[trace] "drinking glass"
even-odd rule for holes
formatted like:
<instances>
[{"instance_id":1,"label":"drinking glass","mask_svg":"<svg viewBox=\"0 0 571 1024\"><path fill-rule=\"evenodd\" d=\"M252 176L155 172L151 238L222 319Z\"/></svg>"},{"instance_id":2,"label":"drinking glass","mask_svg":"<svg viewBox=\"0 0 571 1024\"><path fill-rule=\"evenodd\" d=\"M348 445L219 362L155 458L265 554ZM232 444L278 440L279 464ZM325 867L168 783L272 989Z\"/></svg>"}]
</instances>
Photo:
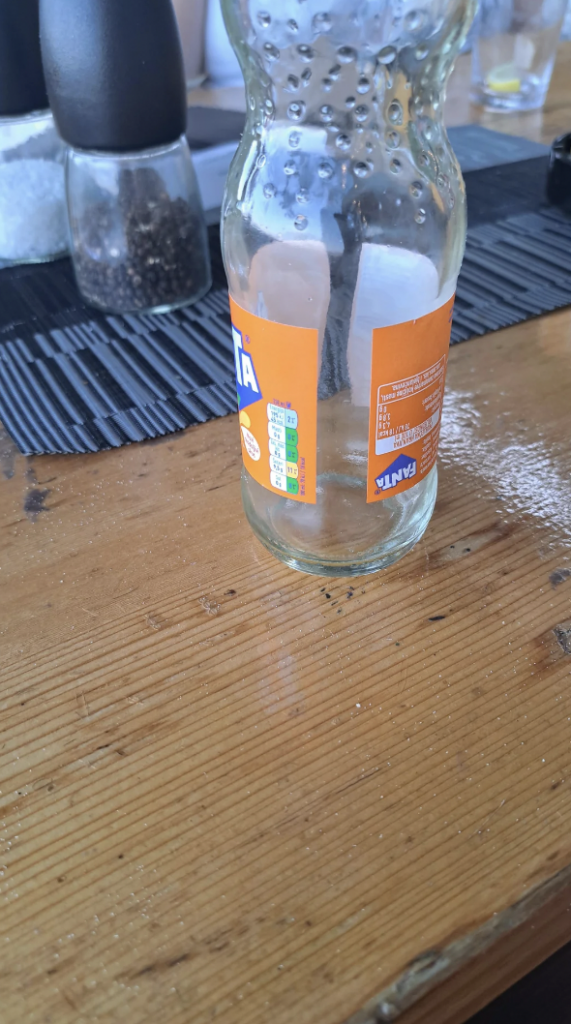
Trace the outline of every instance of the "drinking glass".
<instances>
[{"instance_id":1,"label":"drinking glass","mask_svg":"<svg viewBox=\"0 0 571 1024\"><path fill-rule=\"evenodd\" d=\"M472 99L488 109L499 111L521 111L540 108L544 103L549 86L556 55L556 50L568 0L480 0L472 51Z\"/></svg>"}]
</instances>

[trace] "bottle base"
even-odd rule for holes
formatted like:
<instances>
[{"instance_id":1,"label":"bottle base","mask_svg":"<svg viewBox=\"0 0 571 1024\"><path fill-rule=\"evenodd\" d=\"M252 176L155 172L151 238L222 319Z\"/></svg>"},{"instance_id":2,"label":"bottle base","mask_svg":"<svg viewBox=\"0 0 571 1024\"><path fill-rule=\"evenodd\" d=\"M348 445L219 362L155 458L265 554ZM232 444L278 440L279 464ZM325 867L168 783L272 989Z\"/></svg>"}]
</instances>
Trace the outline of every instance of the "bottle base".
<instances>
[{"instance_id":1,"label":"bottle base","mask_svg":"<svg viewBox=\"0 0 571 1024\"><path fill-rule=\"evenodd\" d=\"M431 516L416 534L398 547L393 547L385 552L376 552L375 556L361 562L327 561L320 559L312 560L306 555L297 555L282 549L268 538L261 535L254 529L257 538L272 555L291 568L307 574L323 577L359 577L373 574L388 567L401 559L413 549L425 532Z\"/></svg>"},{"instance_id":2,"label":"bottle base","mask_svg":"<svg viewBox=\"0 0 571 1024\"><path fill-rule=\"evenodd\" d=\"M102 301L96 296L89 293L87 289L83 288L76 273L76 281L78 289L85 303L94 308L106 313L118 315L151 315L169 313L197 303L210 291L212 284L210 276L201 288L189 296L147 306L141 305L137 306L127 302L125 304Z\"/></svg>"},{"instance_id":3,"label":"bottle base","mask_svg":"<svg viewBox=\"0 0 571 1024\"><path fill-rule=\"evenodd\" d=\"M385 534L383 540L368 544L351 535L350 523L357 519L353 508L350 518L336 522L337 529L319 535L313 530L314 551L304 550L293 541L293 535L307 532L311 537L310 520L303 522L303 515L317 506L300 506L286 499L274 506L270 522L257 516L252 502L248 500L249 488L246 480L243 493L246 514L253 532L267 550L289 567L308 574L325 577L357 577L371 574L387 567L404 557L418 542L426 531L434 510L437 488L436 466L429 477L420 486L423 492L418 503L413 500L414 488L400 497L407 502L398 510L394 507L389 510L389 503L396 504L396 498L376 504L376 510L382 504L387 518L370 522L370 541L382 526ZM374 513L374 504L365 506L367 513ZM298 530L291 529L292 519L297 520ZM334 507L340 512L339 494ZM351 488L351 498L356 497L354 484ZM295 512L301 513L298 520ZM340 481L336 478L337 489Z\"/></svg>"}]
</instances>

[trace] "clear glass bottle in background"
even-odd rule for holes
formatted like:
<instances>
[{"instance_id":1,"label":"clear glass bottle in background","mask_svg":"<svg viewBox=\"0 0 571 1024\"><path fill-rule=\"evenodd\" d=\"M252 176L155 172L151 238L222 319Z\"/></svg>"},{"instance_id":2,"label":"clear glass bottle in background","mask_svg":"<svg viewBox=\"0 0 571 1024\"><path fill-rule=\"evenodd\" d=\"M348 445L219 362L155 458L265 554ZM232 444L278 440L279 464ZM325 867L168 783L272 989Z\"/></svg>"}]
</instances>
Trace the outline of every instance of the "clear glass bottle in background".
<instances>
[{"instance_id":1,"label":"clear glass bottle in background","mask_svg":"<svg viewBox=\"0 0 571 1024\"><path fill-rule=\"evenodd\" d=\"M186 137L186 95L181 45L171 0L155 0L142 17L138 0L75 0L40 0L42 48L50 101L60 132L68 144L66 164L67 197L73 262L78 287L89 304L114 312L162 312L199 300L211 286L211 275L206 226L196 178Z\"/></svg>"},{"instance_id":2,"label":"clear glass bottle in background","mask_svg":"<svg viewBox=\"0 0 571 1024\"><path fill-rule=\"evenodd\" d=\"M568 0L479 0L472 54L472 100L492 110L509 112L536 109L544 104L551 79L560 35Z\"/></svg>"},{"instance_id":3,"label":"clear glass bottle in background","mask_svg":"<svg viewBox=\"0 0 571 1024\"><path fill-rule=\"evenodd\" d=\"M174 8L180 33L185 71L186 87L188 91L200 85L204 78L204 33L206 10L206 0L173 0Z\"/></svg>"},{"instance_id":4,"label":"clear glass bottle in background","mask_svg":"<svg viewBox=\"0 0 571 1024\"><path fill-rule=\"evenodd\" d=\"M249 120L229 177L223 212L223 250L231 295L244 463L243 502L250 523L263 544L289 565L312 573L355 575L375 571L405 554L424 533L433 511L437 487L436 452L453 295L465 244L465 197L460 171L443 127L442 108L446 81L473 15L472 0L349 3L344 0L285 0L277 9L261 0L222 0L227 26L244 72Z\"/></svg>"},{"instance_id":5,"label":"clear glass bottle in background","mask_svg":"<svg viewBox=\"0 0 571 1024\"><path fill-rule=\"evenodd\" d=\"M233 49L230 43L222 15L221 0L207 0L207 10L205 28L205 67L209 81L214 87L233 87L242 85L242 74Z\"/></svg>"},{"instance_id":6,"label":"clear glass bottle in background","mask_svg":"<svg viewBox=\"0 0 571 1024\"><path fill-rule=\"evenodd\" d=\"M18 0L18 3L0 3L0 265L46 261L65 255L68 250L68 234L64 176L64 146L55 128L48 101L42 68L39 40L38 0Z\"/></svg>"}]
</instances>

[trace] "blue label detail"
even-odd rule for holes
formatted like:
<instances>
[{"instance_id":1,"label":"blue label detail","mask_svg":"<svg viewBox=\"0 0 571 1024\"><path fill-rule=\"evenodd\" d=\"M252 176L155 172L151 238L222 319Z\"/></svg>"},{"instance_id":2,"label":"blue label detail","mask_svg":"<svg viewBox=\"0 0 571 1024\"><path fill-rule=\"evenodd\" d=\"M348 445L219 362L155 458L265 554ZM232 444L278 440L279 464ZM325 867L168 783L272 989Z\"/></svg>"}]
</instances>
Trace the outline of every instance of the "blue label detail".
<instances>
[{"instance_id":1,"label":"blue label detail","mask_svg":"<svg viewBox=\"0 0 571 1024\"><path fill-rule=\"evenodd\" d=\"M401 482L416 476L417 468L417 464L416 460L407 454L403 453L380 475L376 478L375 483L379 490L386 491L393 489Z\"/></svg>"},{"instance_id":2,"label":"blue label detail","mask_svg":"<svg viewBox=\"0 0 571 1024\"><path fill-rule=\"evenodd\" d=\"M244 350L242 333L232 325L232 332L234 348L238 401L239 410L262 399L262 395L251 355Z\"/></svg>"}]
</instances>

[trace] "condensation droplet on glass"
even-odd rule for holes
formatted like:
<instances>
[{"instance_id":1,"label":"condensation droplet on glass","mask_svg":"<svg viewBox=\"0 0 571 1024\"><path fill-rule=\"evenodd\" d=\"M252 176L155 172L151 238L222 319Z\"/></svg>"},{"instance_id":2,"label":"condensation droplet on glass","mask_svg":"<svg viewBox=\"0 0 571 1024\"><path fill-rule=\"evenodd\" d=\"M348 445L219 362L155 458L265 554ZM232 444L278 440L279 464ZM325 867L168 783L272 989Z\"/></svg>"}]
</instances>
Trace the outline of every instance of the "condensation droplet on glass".
<instances>
[{"instance_id":1,"label":"condensation droplet on glass","mask_svg":"<svg viewBox=\"0 0 571 1024\"><path fill-rule=\"evenodd\" d=\"M296 91L299 87L299 79L297 76L290 74L287 79L287 83L286 88L290 91ZM253 102L255 108L255 101L253 97L251 97L251 102Z\"/></svg>"},{"instance_id":2,"label":"condensation droplet on glass","mask_svg":"<svg viewBox=\"0 0 571 1024\"><path fill-rule=\"evenodd\" d=\"M357 92L360 94L364 94L368 92L371 86L370 80L365 76L360 76L358 80L357 87Z\"/></svg>"},{"instance_id":3,"label":"condensation droplet on glass","mask_svg":"<svg viewBox=\"0 0 571 1024\"><path fill-rule=\"evenodd\" d=\"M298 148L300 144L301 140L301 133L296 131L290 133L289 138L289 145L293 148Z\"/></svg>"},{"instance_id":4,"label":"condensation droplet on glass","mask_svg":"<svg viewBox=\"0 0 571 1024\"><path fill-rule=\"evenodd\" d=\"M256 107L256 101L254 97L255 96L250 96L248 101L250 110L254 111Z\"/></svg>"},{"instance_id":5,"label":"condensation droplet on glass","mask_svg":"<svg viewBox=\"0 0 571 1024\"><path fill-rule=\"evenodd\" d=\"M302 119L305 113L305 104L300 101L294 101L288 106L287 111L287 115L289 119L294 121L298 121Z\"/></svg>"},{"instance_id":6,"label":"condensation droplet on glass","mask_svg":"<svg viewBox=\"0 0 571 1024\"><path fill-rule=\"evenodd\" d=\"M333 168L331 164L325 162L321 162L318 167L318 176L322 179L327 180L331 178L333 174Z\"/></svg>"},{"instance_id":7,"label":"condensation droplet on glass","mask_svg":"<svg viewBox=\"0 0 571 1024\"><path fill-rule=\"evenodd\" d=\"M414 198L418 198L422 194L423 187L422 183L418 181L413 181L410 186L409 192Z\"/></svg>"},{"instance_id":8,"label":"condensation droplet on glass","mask_svg":"<svg viewBox=\"0 0 571 1024\"><path fill-rule=\"evenodd\" d=\"M387 65L393 62L397 54L397 49L393 46L385 46L379 53L377 57L378 61L383 65Z\"/></svg>"},{"instance_id":9,"label":"condensation droplet on glass","mask_svg":"<svg viewBox=\"0 0 571 1024\"><path fill-rule=\"evenodd\" d=\"M365 104L361 104L355 108L354 115L355 118L359 123L363 123L367 118L369 114L369 109Z\"/></svg>"},{"instance_id":10,"label":"condensation droplet on glass","mask_svg":"<svg viewBox=\"0 0 571 1024\"><path fill-rule=\"evenodd\" d=\"M356 51L352 47L348 46L343 46L337 49L337 54L338 60L342 63L346 64L350 63L354 61L356 57Z\"/></svg>"},{"instance_id":11,"label":"condensation droplet on glass","mask_svg":"<svg viewBox=\"0 0 571 1024\"><path fill-rule=\"evenodd\" d=\"M333 120L334 110L332 106L326 104L320 107L319 114L320 118L323 123L328 124Z\"/></svg>"},{"instance_id":12,"label":"condensation droplet on glass","mask_svg":"<svg viewBox=\"0 0 571 1024\"><path fill-rule=\"evenodd\" d=\"M426 218L426 214L425 210L421 208L416 212L415 219L416 223L421 224L425 222Z\"/></svg>"},{"instance_id":13,"label":"condensation droplet on glass","mask_svg":"<svg viewBox=\"0 0 571 1024\"><path fill-rule=\"evenodd\" d=\"M284 172L288 177L296 173L296 163L292 160L288 160L284 165Z\"/></svg>"},{"instance_id":14,"label":"condensation droplet on glass","mask_svg":"<svg viewBox=\"0 0 571 1024\"><path fill-rule=\"evenodd\" d=\"M389 120L394 124L401 125L403 120L403 109L401 103L397 100L393 100L389 106L387 112Z\"/></svg>"},{"instance_id":15,"label":"condensation droplet on glass","mask_svg":"<svg viewBox=\"0 0 571 1024\"><path fill-rule=\"evenodd\" d=\"M265 198L270 199L274 197L276 193L276 187L271 183L267 183L263 189L263 193Z\"/></svg>"},{"instance_id":16,"label":"condensation droplet on glass","mask_svg":"<svg viewBox=\"0 0 571 1024\"><path fill-rule=\"evenodd\" d=\"M338 81L341 71L340 65L336 64L329 70L328 74L334 81Z\"/></svg>"},{"instance_id":17,"label":"condensation droplet on glass","mask_svg":"<svg viewBox=\"0 0 571 1024\"><path fill-rule=\"evenodd\" d=\"M363 178L367 176L370 172L370 168L368 164L364 162L360 161L355 163L354 168L354 172L358 177Z\"/></svg>"},{"instance_id":18,"label":"condensation droplet on glass","mask_svg":"<svg viewBox=\"0 0 571 1024\"><path fill-rule=\"evenodd\" d=\"M402 205L402 201L401 197L397 197L395 200L395 205L396 207L400 207Z\"/></svg>"},{"instance_id":19,"label":"condensation droplet on glass","mask_svg":"<svg viewBox=\"0 0 571 1024\"><path fill-rule=\"evenodd\" d=\"M310 197L309 190L305 188L300 188L296 196L296 201L301 204L308 204Z\"/></svg>"},{"instance_id":20,"label":"condensation droplet on glass","mask_svg":"<svg viewBox=\"0 0 571 1024\"><path fill-rule=\"evenodd\" d=\"M312 72L311 69L307 68L302 73L301 77L304 87L308 86L312 76Z\"/></svg>"},{"instance_id":21,"label":"condensation droplet on glass","mask_svg":"<svg viewBox=\"0 0 571 1024\"><path fill-rule=\"evenodd\" d=\"M429 47L425 44L421 44L415 48L414 54L417 61L423 61L428 55L429 51Z\"/></svg>"},{"instance_id":22,"label":"condensation droplet on glass","mask_svg":"<svg viewBox=\"0 0 571 1024\"><path fill-rule=\"evenodd\" d=\"M270 42L266 42L263 47L264 53L267 59L272 61L277 60L280 56L280 52L278 48Z\"/></svg>"},{"instance_id":23,"label":"condensation droplet on glass","mask_svg":"<svg viewBox=\"0 0 571 1024\"><path fill-rule=\"evenodd\" d=\"M331 78L327 77L325 77L322 81L322 88L327 92L331 91L331 90L333 86L333 82Z\"/></svg>"},{"instance_id":24,"label":"condensation droplet on glass","mask_svg":"<svg viewBox=\"0 0 571 1024\"><path fill-rule=\"evenodd\" d=\"M343 151L347 151L351 146L351 137L344 133L340 133L337 137L335 141L337 147Z\"/></svg>"},{"instance_id":25,"label":"condensation droplet on glass","mask_svg":"<svg viewBox=\"0 0 571 1024\"><path fill-rule=\"evenodd\" d=\"M372 153L374 149L374 145L371 141L367 141L366 144L366 150L368 153Z\"/></svg>"},{"instance_id":26,"label":"condensation droplet on glass","mask_svg":"<svg viewBox=\"0 0 571 1024\"><path fill-rule=\"evenodd\" d=\"M433 135L433 127L430 123L426 123L423 127L422 131L424 136L427 140L431 139Z\"/></svg>"},{"instance_id":27,"label":"condensation droplet on glass","mask_svg":"<svg viewBox=\"0 0 571 1024\"><path fill-rule=\"evenodd\" d=\"M392 173L396 174L400 173L402 167L401 162L397 158L393 158L390 163L390 169Z\"/></svg>"},{"instance_id":28,"label":"condensation droplet on glass","mask_svg":"<svg viewBox=\"0 0 571 1024\"><path fill-rule=\"evenodd\" d=\"M265 102L265 106L266 112L269 116L273 113L274 109L273 102L269 99L268 98Z\"/></svg>"},{"instance_id":29,"label":"condensation droplet on glass","mask_svg":"<svg viewBox=\"0 0 571 1024\"><path fill-rule=\"evenodd\" d=\"M267 12L259 12L257 18L260 25L265 28L269 27L271 23L271 15Z\"/></svg>"},{"instance_id":30,"label":"condensation droplet on glass","mask_svg":"<svg viewBox=\"0 0 571 1024\"><path fill-rule=\"evenodd\" d=\"M315 15L312 22L312 25L315 32L330 32L332 23L330 15L326 12L320 12Z\"/></svg>"},{"instance_id":31,"label":"condensation droplet on glass","mask_svg":"<svg viewBox=\"0 0 571 1024\"><path fill-rule=\"evenodd\" d=\"M287 25L290 30L294 32L298 32L298 25L296 21L294 19L290 19L289 21L288 19Z\"/></svg>"},{"instance_id":32,"label":"condensation droplet on glass","mask_svg":"<svg viewBox=\"0 0 571 1024\"><path fill-rule=\"evenodd\" d=\"M405 25L406 29L413 32L418 30L424 24L424 15L423 11L413 10L408 12L405 18Z\"/></svg>"},{"instance_id":33,"label":"condensation droplet on glass","mask_svg":"<svg viewBox=\"0 0 571 1024\"><path fill-rule=\"evenodd\" d=\"M443 174L438 174L437 179L437 184L440 189L445 189L450 187L450 182L447 176Z\"/></svg>"},{"instance_id":34,"label":"condensation droplet on glass","mask_svg":"<svg viewBox=\"0 0 571 1024\"><path fill-rule=\"evenodd\" d=\"M392 130L388 130L385 134L385 140L388 147L392 149L395 149L399 147L400 140L399 135L396 131Z\"/></svg>"},{"instance_id":35,"label":"condensation droplet on glass","mask_svg":"<svg viewBox=\"0 0 571 1024\"><path fill-rule=\"evenodd\" d=\"M353 96L349 96L345 101L345 105L347 109L352 109L355 105L355 99Z\"/></svg>"},{"instance_id":36,"label":"condensation droplet on glass","mask_svg":"<svg viewBox=\"0 0 571 1024\"><path fill-rule=\"evenodd\" d=\"M295 228L300 231L304 230L307 226L308 222L307 217L303 216L304 215L300 215L295 218L294 223Z\"/></svg>"},{"instance_id":37,"label":"condensation droplet on glass","mask_svg":"<svg viewBox=\"0 0 571 1024\"><path fill-rule=\"evenodd\" d=\"M429 166L430 164L430 158L429 154L425 151L422 151L421 155L420 156L420 163L424 166Z\"/></svg>"},{"instance_id":38,"label":"condensation droplet on glass","mask_svg":"<svg viewBox=\"0 0 571 1024\"><path fill-rule=\"evenodd\" d=\"M386 82L385 80L386 88L390 90L393 88L394 80L393 75L390 69L385 69L385 74Z\"/></svg>"},{"instance_id":39,"label":"condensation droplet on glass","mask_svg":"<svg viewBox=\"0 0 571 1024\"><path fill-rule=\"evenodd\" d=\"M258 157L256 161L256 165L260 168L264 166L266 162L266 155L262 152Z\"/></svg>"},{"instance_id":40,"label":"condensation droplet on glass","mask_svg":"<svg viewBox=\"0 0 571 1024\"><path fill-rule=\"evenodd\" d=\"M313 60L314 56L314 50L309 45L305 44L300 44L297 48L297 52L301 60L305 62L309 62Z\"/></svg>"}]
</instances>

